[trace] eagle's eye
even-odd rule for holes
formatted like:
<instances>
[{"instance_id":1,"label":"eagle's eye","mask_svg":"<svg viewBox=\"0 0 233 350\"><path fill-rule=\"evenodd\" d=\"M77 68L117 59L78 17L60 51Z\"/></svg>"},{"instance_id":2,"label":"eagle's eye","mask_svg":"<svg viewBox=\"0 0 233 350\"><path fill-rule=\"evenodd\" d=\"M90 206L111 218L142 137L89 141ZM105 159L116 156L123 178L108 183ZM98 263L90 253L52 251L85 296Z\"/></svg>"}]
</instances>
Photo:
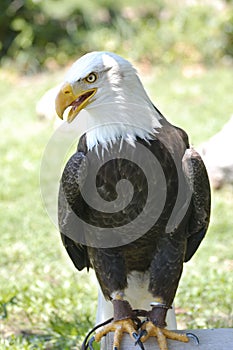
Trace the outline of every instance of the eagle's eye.
<instances>
[{"instance_id":1,"label":"eagle's eye","mask_svg":"<svg viewBox=\"0 0 233 350\"><path fill-rule=\"evenodd\" d=\"M86 77L85 78L84 80L88 83L94 83L97 79L97 74L93 72L91 73Z\"/></svg>"}]
</instances>

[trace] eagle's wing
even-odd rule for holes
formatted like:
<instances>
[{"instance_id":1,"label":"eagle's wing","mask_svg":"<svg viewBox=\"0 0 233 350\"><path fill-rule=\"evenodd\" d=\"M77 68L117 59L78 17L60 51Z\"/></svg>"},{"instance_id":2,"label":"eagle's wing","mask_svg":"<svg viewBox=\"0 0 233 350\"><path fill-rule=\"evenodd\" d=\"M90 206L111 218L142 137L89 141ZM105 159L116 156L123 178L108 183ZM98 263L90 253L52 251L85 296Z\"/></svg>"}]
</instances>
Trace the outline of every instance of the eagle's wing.
<instances>
[{"instance_id":1,"label":"eagle's wing","mask_svg":"<svg viewBox=\"0 0 233 350\"><path fill-rule=\"evenodd\" d=\"M191 259L191 258L199 246L206 233L208 227L210 216L210 204L211 200L210 191L210 187L207 172L204 164L201 157L195 149L189 147L186 151L182 160L183 170L187 181L190 187L192 193L191 204L191 210L188 228L188 236L186 253L185 258L185 262Z\"/></svg>"},{"instance_id":2,"label":"eagle's wing","mask_svg":"<svg viewBox=\"0 0 233 350\"><path fill-rule=\"evenodd\" d=\"M58 204L58 222L62 240L65 247L76 268L81 271L85 267L89 268L90 264L86 246L82 244L85 240L82 224L82 220L79 219L84 217L83 216L85 212L85 204L80 191L85 181L87 173L87 160L83 152L76 152L69 160L66 165L62 175L59 191Z\"/></svg>"}]
</instances>

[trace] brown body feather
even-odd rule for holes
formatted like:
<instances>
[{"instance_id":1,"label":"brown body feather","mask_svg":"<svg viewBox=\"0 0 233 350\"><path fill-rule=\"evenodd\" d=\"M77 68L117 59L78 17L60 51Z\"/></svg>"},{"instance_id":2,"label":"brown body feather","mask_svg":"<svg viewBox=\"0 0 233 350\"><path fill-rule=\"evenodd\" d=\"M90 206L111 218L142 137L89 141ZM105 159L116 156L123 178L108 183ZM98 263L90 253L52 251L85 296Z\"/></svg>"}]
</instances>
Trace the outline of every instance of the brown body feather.
<instances>
[{"instance_id":1,"label":"brown body feather","mask_svg":"<svg viewBox=\"0 0 233 350\"><path fill-rule=\"evenodd\" d=\"M149 290L154 297L160 296L168 306L172 304L183 268L183 262L189 260L195 252L204 236L208 227L210 211L210 192L208 179L204 165L199 155L193 150L189 148L188 137L184 131L169 124L166 120L162 118L162 127L149 142L137 138L137 143L141 144L156 157L162 167L166 182L166 189L161 188L160 178L155 182L150 205L154 207L159 206L160 198L158 194L166 190L166 198L164 207L158 219L146 233L129 243L110 248L101 248L101 242L104 238L100 234L99 238L100 242L99 247L90 246L95 230L88 232L88 225L105 228L122 227L134 220L142 211L148 198L148 185L146 176L140 167L131 161L119 157L105 162L104 156L123 147L125 153L133 155L137 149L125 141L118 140L106 151L102 152L102 146L98 145L98 151L87 151L84 134L80 140L77 151L70 159L65 168L62 176L59 197L59 224L63 242L71 259L79 270L90 267L94 268L102 290L107 299L111 299L111 294L115 291L124 290L127 286L127 276L133 271L149 271ZM88 178L93 175L92 170L93 162L99 163L100 156L105 163L99 170L96 180L97 191L102 198L109 203L117 198L116 184L122 179L127 180L133 185L134 194L130 203L122 210L112 213L97 210L88 205L83 198L81 188L88 192ZM174 218L170 224L173 230L166 230L172 214ZM132 228L124 231L128 239L132 233ZM187 195L191 190L191 198L187 201ZM152 174L156 170L148 165ZM150 209L145 216L150 218ZM185 213L179 218L179 212ZM125 193L121 193L123 200Z\"/></svg>"}]
</instances>

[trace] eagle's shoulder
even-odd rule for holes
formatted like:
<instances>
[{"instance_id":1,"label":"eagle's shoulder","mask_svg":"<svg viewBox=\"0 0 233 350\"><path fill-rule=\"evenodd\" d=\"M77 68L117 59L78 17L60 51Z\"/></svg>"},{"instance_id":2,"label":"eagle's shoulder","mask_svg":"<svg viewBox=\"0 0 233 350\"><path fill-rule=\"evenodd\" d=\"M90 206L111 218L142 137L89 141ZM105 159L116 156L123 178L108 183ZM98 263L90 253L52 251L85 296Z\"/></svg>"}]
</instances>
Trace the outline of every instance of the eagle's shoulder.
<instances>
[{"instance_id":1,"label":"eagle's shoulder","mask_svg":"<svg viewBox=\"0 0 233 350\"><path fill-rule=\"evenodd\" d=\"M187 134L183 129L172 124L165 118L163 117L161 121L161 125L162 125L161 129L159 129L157 135L156 133L156 137L160 142L161 141L171 154L174 154L182 156L185 152L190 146L189 142L189 138Z\"/></svg>"}]
</instances>

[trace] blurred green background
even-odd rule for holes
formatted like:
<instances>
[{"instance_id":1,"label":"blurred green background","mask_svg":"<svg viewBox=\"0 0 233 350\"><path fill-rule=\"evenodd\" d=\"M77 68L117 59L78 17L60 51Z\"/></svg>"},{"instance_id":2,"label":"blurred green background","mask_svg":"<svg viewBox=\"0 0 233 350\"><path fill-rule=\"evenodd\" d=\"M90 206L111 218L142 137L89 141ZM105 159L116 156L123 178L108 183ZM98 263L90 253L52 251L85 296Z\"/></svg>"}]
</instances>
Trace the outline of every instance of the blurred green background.
<instances>
[{"instance_id":1,"label":"blurred green background","mask_svg":"<svg viewBox=\"0 0 233 350\"><path fill-rule=\"evenodd\" d=\"M88 51L101 50L116 51L121 54L128 55L135 60L144 60L158 64L173 64L177 62L199 62L214 64L218 60L231 58L233 54L233 23L232 2L228 0L159 0L155 1L147 0L142 1L138 0L125 1L121 0L80 1L74 0L16 0L12 1L1 0L0 9L0 39L1 59L3 63L14 61L20 71L29 72L59 64L66 64L71 58L79 56Z\"/></svg>"},{"instance_id":2,"label":"blurred green background","mask_svg":"<svg viewBox=\"0 0 233 350\"><path fill-rule=\"evenodd\" d=\"M221 0L192 0L124 1L103 0L99 1L31 0L0 1L0 47L1 51L0 84L0 128L1 132L0 145L0 211L1 238L0 243L0 349L55 349L60 350L79 349L86 332L94 325L97 300L97 290L94 273L77 273L61 245L59 234L48 217L41 198L39 178L41 160L46 146L54 131L54 119L40 119L36 113L36 103L46 91L62 81L67 66L87 51L100 50L110 50L122 55L134 63L151 98L169 120L187 131L193 144L197 146L220 130L223 124L227 122L233 110L232 96L233 14L232 2ZM209 232L199 250L185 268L178 291L176 301L178 328L233 327L233 244L232 233L233 189L230 184L218 191L212 191L212 214ZM53 110L53 100L47 108Z\"/></svg>"}]
</instances>

